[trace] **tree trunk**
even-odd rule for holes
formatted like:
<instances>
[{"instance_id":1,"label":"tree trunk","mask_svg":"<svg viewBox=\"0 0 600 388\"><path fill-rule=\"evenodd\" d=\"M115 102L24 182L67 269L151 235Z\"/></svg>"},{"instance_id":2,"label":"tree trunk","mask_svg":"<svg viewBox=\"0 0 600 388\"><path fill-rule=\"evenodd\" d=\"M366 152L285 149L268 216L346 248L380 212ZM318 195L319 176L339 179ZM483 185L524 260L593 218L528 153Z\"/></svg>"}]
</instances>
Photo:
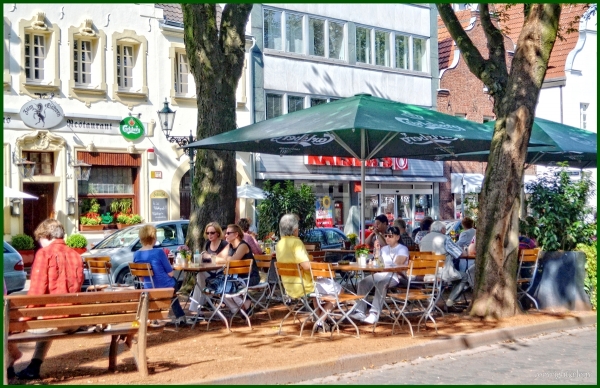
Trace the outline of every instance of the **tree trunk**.
<instances>
[{"instance_id":1,"label":"tree trunk","mask_svg":"<svg viewBox=\"0 0 600 388\"><path fill-rule=\"evenodd\" d=\"M245 28L253 4L227 4L222 12L220 27L217 23L216 4L182 4L184 23L184 41L189 62L196 84L197 104L198 114L196 136L198 140L225 132L236 128L236 88L243 69L245 49ZM206 150L198 149L195 160L194 177L192 177L192 206L187 241L188 246L202 250L204 224L214 221L224 226L235 221L236 193L236 163L235 152Z\"/></svg>"},{"instance_id":2,"label":"tree trunk","mask_svg":"<svg viewBox=\"0 0 600 388\"><path fill-rule=\"evenodd\" d=\"M475 287L470 312L473 316L497 318L512 316L519 312L516 296L516 279L518 252L518 220L522 179L527 149L539 94L547 67L550 54L556 38L561 8L559 4L534 4L529 7L511 67L511 73L507 74L503 44L498 45L499 31L491 22L487 4L480 4L481 21L488 41L489 59L484 59L466 35L450 6L446 4L437 4L440 15L460 50L463 58L473 73L486 84L494 98L494 110L497 120L479 203L479 213L476 238Z\"/></svg>"}]
</instances>

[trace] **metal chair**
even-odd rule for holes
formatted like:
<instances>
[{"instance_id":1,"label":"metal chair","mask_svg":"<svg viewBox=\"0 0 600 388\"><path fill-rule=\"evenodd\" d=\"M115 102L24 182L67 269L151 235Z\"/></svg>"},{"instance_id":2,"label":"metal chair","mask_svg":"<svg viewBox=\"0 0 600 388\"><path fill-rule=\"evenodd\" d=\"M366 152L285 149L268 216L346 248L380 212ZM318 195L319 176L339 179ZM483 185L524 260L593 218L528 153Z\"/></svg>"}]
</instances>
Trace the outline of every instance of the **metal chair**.
<instances>
[{"instance_id":1,"label":"metal chair","mask_svg":"<svg viewBox=\"0 0 600 388\"><path fill-rule=\"evenodd\" d=\"M517 299L522 309L524 309L520 299L524 296L528 297L534 304L535 308L539 310L538 304L535 298L531 295L529 293L533 286L537 272L538 266L540 248L536 248L532 249L523 249L519 251L519 266L517 276Z\"/></svg>"},{"instance_id":2,"label":"metal chair","mask_svg":"<svg viewBox=\"0 0 600 388\"><path fill-rule=\"evenodd\" d=\"M272 261L273 259L271 255L260 255L258 254L254 256L256 264L259 270L265 274L265 280L253 286L248 286L248 297L253 303L251 314L259 307L265 310L270 320L271 316L268 309L270 301L271 289L269 281L269 277L272 265Z\"/></svg>"},{"instance_id":3,"label":"metal chair","mask_svg":"<svg viewBox=\"0 0 600 388\"><path fill-rule=\"evenodd\" d=\"M90 281L91 285L85 290L88 292L95 292L107 288L113 288L111 273L110 271L112 267L112 265L110 261L110 257L104 256L106 257L91 257L85 258L84 262L87 269L90 277ZM94 282L94 274L102 274L106 275L108 279L109 285L103 284L96 285Z\"/></svg>"},{"instance_id":4,"label":"metal chair","mask_svg":"<svg viewBox=\"0 0 600 388\"><path fill-rule=\"evenodd\" d=\"M282 327L283 323L289 316L293 315L293 324L300 314L306 316L302 323L299 336L302 336L304 326L308 320L316 318L314 309L311 307L309 298L307 295L304 283L303 272L298 264L294 263L286 263L276 262L276 270L284 304L289 311L281 320L279 328L278 335L281 335ZM301 296L297 297L289 295L287 289L298 288L302 290Z\"/></svg>"}]
</instances>

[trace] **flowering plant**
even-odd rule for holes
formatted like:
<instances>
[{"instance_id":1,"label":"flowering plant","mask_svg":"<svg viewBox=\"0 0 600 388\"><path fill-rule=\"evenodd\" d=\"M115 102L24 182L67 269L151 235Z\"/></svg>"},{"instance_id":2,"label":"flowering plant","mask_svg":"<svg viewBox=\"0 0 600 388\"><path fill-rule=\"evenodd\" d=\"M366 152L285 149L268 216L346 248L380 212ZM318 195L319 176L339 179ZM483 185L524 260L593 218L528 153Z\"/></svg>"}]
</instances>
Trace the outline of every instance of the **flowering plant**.
<instances>
[{"instance_id":1,"label":"flowering plant","mask_svg":"<svg viewBox=\"0 0 600 388\"><path fill-rule=\"evenodd\" d=\"M191 258L191 253L192 255L190 248L186 245L182 245L177 248L177 252L181 255L182 258L187 259Z\"/></svg>"},{"instance_id":2,"label":"flowering plant","mask_svg":"<svg viewBox=\"0 0 600 388\"><path fill-rule=\"evenodd\" d=\"M347 236L350 241L352 245L355 245L357 241L358 237L356 234L352 233Z\"/></svg>"},{"instance_id":3,"label":"flowering plant","mask_svg":"<svg viewBox=\"0 0 600 388\"><path fill-rule=\"evenodd\" d=\"M369 246L365 244L360 244L355 247L355 254L358 256L365 254L363 255L368 255L369 251Z\"/></svg>"}]
</instances>

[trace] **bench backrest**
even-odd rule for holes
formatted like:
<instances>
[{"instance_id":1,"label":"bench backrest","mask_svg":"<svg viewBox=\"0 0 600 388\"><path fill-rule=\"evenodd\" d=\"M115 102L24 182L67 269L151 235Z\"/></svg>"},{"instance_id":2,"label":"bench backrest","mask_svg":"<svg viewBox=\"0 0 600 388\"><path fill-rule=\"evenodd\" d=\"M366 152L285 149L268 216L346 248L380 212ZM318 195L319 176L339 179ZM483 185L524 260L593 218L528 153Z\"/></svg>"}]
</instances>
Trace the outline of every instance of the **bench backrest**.
<instances>
[{"instance_id":1,"label":"bench backrest","mask_svg":"<svg viewBox=\"0 0 600 388\"><path fill-rule=\"evenodd\" d=\"M136 321L139 317L140 302L144 292L148 301L148 319L164 319L169 309L174 291L173 287L161 289L142 290L104 291L105 292L41 295L9 295L4 297L4 323L9 322L9 331L23 331L28 329L76 327L90 325L123 323ZM31 320L22 321L23 318Z\"/></svg>"}]
</instances>

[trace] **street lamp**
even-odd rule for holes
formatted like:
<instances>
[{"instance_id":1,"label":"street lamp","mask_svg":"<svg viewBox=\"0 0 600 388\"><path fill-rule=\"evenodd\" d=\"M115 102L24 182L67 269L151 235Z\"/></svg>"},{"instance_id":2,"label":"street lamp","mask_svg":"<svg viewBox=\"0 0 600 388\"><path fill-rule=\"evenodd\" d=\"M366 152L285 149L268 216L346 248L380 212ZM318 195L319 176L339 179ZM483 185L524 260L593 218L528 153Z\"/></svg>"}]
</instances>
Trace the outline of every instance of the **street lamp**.
<instances>
[{"instance_id":1,"label":"street lamp","mask_svg":"<svg viewBox=\"0 0 600 388\"><path fill-rule=\"evenodd\" d=\"M157 111L161 128L167 140L171 141L169 136L172 129L173 129L173 125L175 117L176 111L174 111L169 108L167 98L165 98L164 106L162 110Z\"/></svg>"},{"instance_id":2,"label":"street lamp","mask_svg":"<svg viewBox=\"0 0 600 388\"><path fill-rule=\"evenodd\" d=\"M83 160L77 160L75 163L71 158L71 154L72 153L68 152L68 165L74 168L75 175L77 180L88 181L91 173L92 165L87 163L83 162Z\"/></svg>"},{"instance_id":3,"label":"street lamp","mask_svg":"<svg viewBox=\"0 0 600 388\"><path fill-rule=\"evenodd\" d=\"M30 178L33 176L35 169L35 162L28 161L26 158L17 158L15 152L13 152L12 155L13 162L18 168L20 174L22 178Z\"/></svg>"}]
</instances>

